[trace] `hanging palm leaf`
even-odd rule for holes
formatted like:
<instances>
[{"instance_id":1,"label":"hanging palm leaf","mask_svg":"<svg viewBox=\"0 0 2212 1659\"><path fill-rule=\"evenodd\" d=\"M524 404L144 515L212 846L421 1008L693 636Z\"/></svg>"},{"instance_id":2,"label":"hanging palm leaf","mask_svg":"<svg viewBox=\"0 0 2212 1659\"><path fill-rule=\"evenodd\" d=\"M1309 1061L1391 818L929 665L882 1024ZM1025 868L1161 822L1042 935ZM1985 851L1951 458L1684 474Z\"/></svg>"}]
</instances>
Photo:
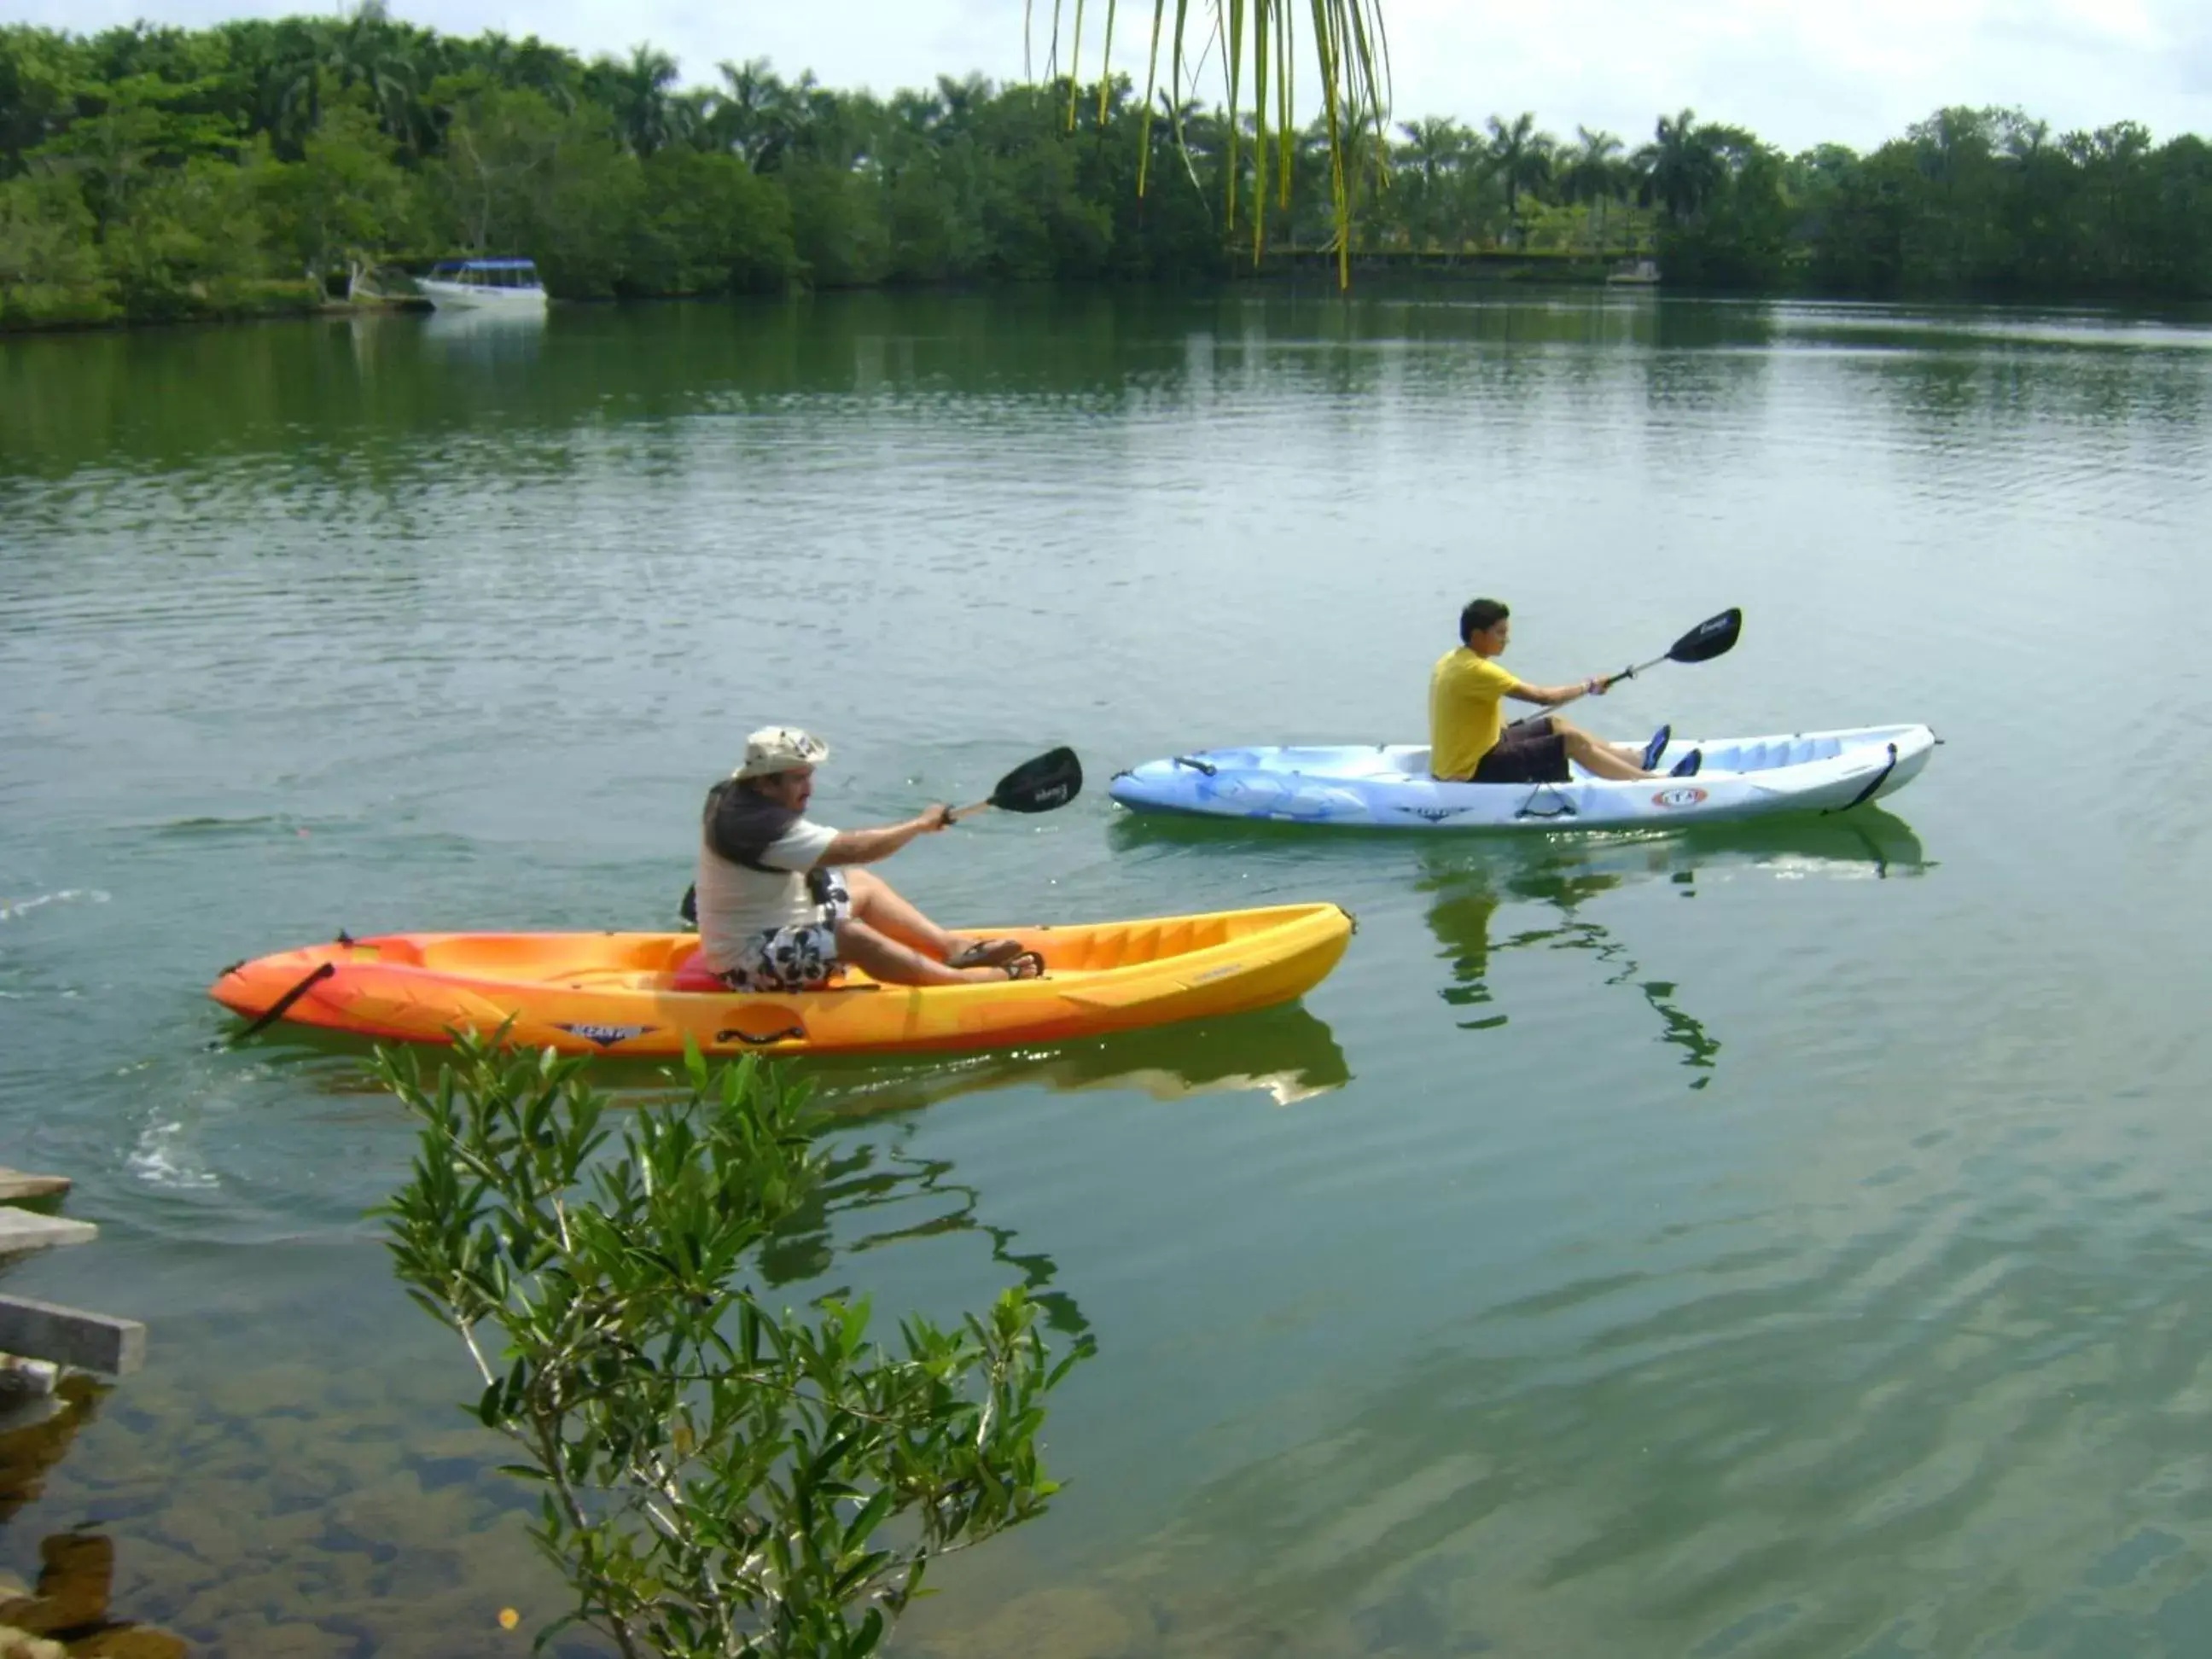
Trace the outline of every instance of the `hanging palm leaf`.
<instances>
[{"instance_id":1,"label":"hanging palm leaf","mask_svg":"<svg viewBox=\"0 0 2212 1659\"><path fill-rule=\"evenodd\" d=\"M1283 207L1290 204L1294 147L1295 16L1307 10L1322 106L1340 287L1348 287L1354 173L1362 164L1381 168L1389 152L1389 68L1381 0L1154 0L1137 189L1141 197L1148 181L1152 114L1158 103L1168 108L1188 167L1181 123L1185 80L1197 81L1218 49L1226 112L1225 187L1228 224L1237 225L1241 125L1249 109L1254 125L1255 198L1251 210L1255 263L1264 251L1265 207L1271 164ZM1068 83L1067 120L1073 125L1082 75L1081 53L1085 0L1054 0L1049 76L1065 74ZM1102 118L1110 73L1115 0L1106 0L1104 40L1095 71L1100 83ZM1067 62L1058 64L1063 12L1070 15ZM1168 87L1159 90L1164 52Z\"/></svg>"}]
</instances>

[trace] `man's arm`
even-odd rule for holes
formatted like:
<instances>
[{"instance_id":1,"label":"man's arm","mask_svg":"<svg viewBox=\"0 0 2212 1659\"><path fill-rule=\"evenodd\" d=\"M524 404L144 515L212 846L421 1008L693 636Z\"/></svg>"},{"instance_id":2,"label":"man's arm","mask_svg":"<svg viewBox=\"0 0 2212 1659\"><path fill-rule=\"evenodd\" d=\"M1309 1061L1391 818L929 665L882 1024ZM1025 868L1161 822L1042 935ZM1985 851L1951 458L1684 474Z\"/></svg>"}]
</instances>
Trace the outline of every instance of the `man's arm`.
<instances>
[{"instance_id":1,"label":"man's arm","mask_svg":"<svg viewBox=\"0 0 2212 1659\"><path fill-rule=\"evenodd\" d=\"M1516 681L1503 694L1516 700L1549 707L1556 707L1573 701L1585 695L1602 695L1608 689L1604 677L1593 677L1577 684L1570 686L1539 687Z\"/></svg>"},{"instance_id":2,"label":"man's arm","mask_svg":"<svg viewBox=\"0 0 2212 1659\"><path fill-rule=\"evenodd\" d=\"M862 865L878 861L904 847L918 835L943 830L951 821L948 806L934 804L914 818L887 826L836 832L826 848L813 860L816 866Z\"/></svg>"}]
</instances>

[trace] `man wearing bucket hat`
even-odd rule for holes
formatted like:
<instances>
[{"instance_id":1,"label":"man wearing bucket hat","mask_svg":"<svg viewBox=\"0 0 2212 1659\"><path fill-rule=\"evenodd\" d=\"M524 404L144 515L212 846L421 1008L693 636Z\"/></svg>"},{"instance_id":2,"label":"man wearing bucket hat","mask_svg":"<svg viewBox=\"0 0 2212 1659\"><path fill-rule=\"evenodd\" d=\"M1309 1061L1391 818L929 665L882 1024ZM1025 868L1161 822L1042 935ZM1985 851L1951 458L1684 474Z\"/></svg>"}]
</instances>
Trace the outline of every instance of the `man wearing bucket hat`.
<instances>
[{"instance_id":1,"label":"man wearing bucket hat","mask_svg":"<svg viewBox=\"0 0 2212 1659\"><path fill-rule=\"evenodd\" d=\"M830 753L825 744L799 728L775 726L750 735L741 765L707 795L696 884L702 964L728 987L744 991L792 992L820 986L848 963L879 982L927 985L1033 977L1042 971L1042 960L1012 940L964 939L942 929L862 866L883 860L920 835L945 830L951 820L948 807L936 804L909 820L876 828L842 831L805 817L815 769Z\"/></svg>"}]
</instances>

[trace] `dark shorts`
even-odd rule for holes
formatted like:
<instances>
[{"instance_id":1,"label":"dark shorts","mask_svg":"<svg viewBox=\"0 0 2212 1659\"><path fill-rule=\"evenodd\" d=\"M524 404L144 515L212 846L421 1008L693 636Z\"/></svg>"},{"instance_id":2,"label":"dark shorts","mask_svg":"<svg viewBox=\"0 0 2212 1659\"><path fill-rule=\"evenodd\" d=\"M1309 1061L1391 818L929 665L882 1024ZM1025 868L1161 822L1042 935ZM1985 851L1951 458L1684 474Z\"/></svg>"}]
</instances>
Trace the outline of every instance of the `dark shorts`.
<instances>
[{"instance_id":1,"label":"dark shorts","mask_svg":"<svg viewBox=\"0 0 2212 1659\"><path fill-rule=\"evenodd\" d=\"M1526 784L1568 781L1571 775L1565 739L1553 733L1551 716L1533 716L1506 727L1498 744L1485 755L1470 780L1482 784Z\"/></svg>"}]
</instances>

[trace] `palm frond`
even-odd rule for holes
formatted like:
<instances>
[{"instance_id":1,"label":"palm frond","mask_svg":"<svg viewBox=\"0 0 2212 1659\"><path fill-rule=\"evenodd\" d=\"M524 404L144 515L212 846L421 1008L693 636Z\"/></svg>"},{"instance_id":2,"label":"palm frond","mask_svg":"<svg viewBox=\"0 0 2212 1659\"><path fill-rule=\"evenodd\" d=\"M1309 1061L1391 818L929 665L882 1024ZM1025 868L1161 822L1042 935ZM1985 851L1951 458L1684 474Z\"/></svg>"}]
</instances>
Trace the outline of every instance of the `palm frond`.
<instances>
[{"instance_id":1,"label":"palm frond","mask_svg":"<svg viewBox=\"0 0 2212 1659\"><path fill-rule=\"evenodd\" d=\"M1206 16L1194 41L1191 0L1176 0L1170 21L1166 0L1155 0L1147 66L1137 189L1142 196L1149 180L1151 133L1163 52L1167 58L1170 116L1187 169L1191 168L1180 117L1189 46L1201 46L1193 81L1200 77L1218 43L1226 119L1225 186L1228 226L1236 228L1241 173L1240 137L1249 96L1255 135L1254 254L1255 264L1264 252L1269 138L1277 144L1273 168L1284 207L1290 204L1295 125L1296 12L1302 3L1310 13L1312 58L1322 103L1340 287L1349 287L1352 171L1364 155L1379 168L1388 164L1391 71L1381 0L1200 0ZM1073 8L1067 121L1073 125L1084 0L1054 0L1054 63L1062 10ZM1101 121L1112 69L1114 0L1110 0L1099 67Z\"/></svg>"}]
</instances>

